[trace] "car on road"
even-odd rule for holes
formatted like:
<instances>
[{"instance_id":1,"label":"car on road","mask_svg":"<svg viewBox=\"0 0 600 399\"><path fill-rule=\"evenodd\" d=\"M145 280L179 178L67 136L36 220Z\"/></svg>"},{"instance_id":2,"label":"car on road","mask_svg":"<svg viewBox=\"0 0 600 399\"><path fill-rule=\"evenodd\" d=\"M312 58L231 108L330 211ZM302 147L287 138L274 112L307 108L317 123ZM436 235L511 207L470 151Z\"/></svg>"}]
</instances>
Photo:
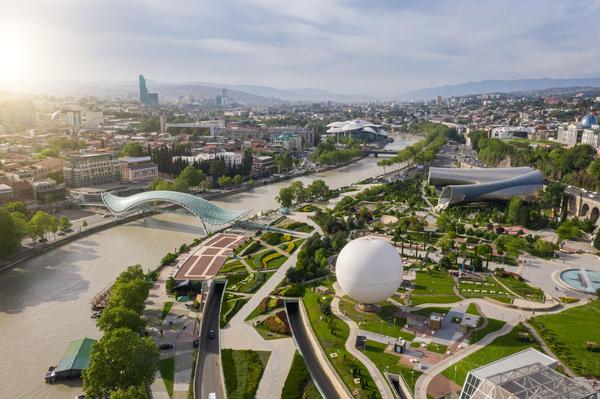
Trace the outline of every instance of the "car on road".
<instances>
[{"instance_id":1,"label":"car on road","mask_svg":"<svg viewBox=\"0 0 600 399\"><path fill-rule=\"evenodd\" d=\"M43 237L39 239L38 242L43 243L49 241L44 237Z\"/></svg>"},{"instance_id":2,"label":"car on road","mask_svg":"<svg viewBox=\"0 0 600 399\"><path fill-rule=\"evenodd\" d=\"M64 231L60 231L56 234L59 236L64 236L65 234L65 232Z\"/></svg>"},{"instance_id":3,"label":"car on road","mask_svg":"<svg viewBox=\"0 0 600 399\"><path fill-rule=\"evenodd\" d=\"M214 330L212 330L212 329L208 331L207 337L210 339L214 339L216 338L216 334Z\"/></svg>"},{"instance_id":4,"label":"car on road","mask_svg":"<svg viewBox=\"0 0 600 399\"><path fill-rule=\"evenodd\" d=\"M209 392L208 399L217 399L216 393L212 392L210 394Z\"/></svg>"},{"instance_id":5,"label":"car on road","mask_svg":"<svg viewBox=\"0 0 600 399\"><path fill-rule=\"evenodd\" d=\"M195 339L194 339L192 343L194 348L197 348L199 345L199 339L197 338Z\"/></svg>"},{"instance_id":6,"label":"car on road","mask_svg":"<svg viewBox=\"0 0 600 399\"><path fill-rule=\"evenodd\" d=\"M168 343L162 343L164 344L160 344L159 347L160 350L169 350L174 348L174 346L172 344Z\"/></svg>"}]
</instances>

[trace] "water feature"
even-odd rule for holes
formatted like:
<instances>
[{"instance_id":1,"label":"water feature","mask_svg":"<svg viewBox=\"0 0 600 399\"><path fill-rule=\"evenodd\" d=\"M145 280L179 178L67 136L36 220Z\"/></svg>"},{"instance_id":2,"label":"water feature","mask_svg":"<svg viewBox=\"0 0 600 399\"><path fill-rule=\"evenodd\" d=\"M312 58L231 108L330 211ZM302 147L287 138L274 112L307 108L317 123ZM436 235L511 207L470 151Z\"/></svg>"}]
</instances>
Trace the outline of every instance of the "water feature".
<instances>
[{"instance_id":1,"label":"water feature","mask_svg":"<svg viewBox=\"0 0 600 399\"><path fill-rule=\"evenodd\" d=\"M570 287L578 291L589 293L595 293L597 289L600 289L600 273L582 268L580 269L569 269L560 273L560 279Z\"/></svg>"},{"instance_id":2,"label":"water feature","mask_svg":"<svg viewBox=\"0 0 600 399\"><path fill-rule=\"evenodd\" d=\"M184 214L161 214L99 232L53 250L0 274L0 353L3 359L0 363L0 398L70 398L81 392L80 381L47 385L42 380L47 367L57 363L70 341L86 337L99 338L100 334L95 325L95 320L90 318L90 299L111 282L128 265L139 263L145 268L155 267L166 252L173 250L182 243L191 241L202 233L202 228L195 217ZM377 158L366 158L339 169L297 179L306 183L322 178L332 187L340 187L381 173L381 168L377 167ZM278 206L275 199L280 187L291 183L287 181L262 187L215 201L219 205L234 209L268 210ZM399 139L394 144L394 149L399 149L416 141Z\"/></svg>"}]
</instances>

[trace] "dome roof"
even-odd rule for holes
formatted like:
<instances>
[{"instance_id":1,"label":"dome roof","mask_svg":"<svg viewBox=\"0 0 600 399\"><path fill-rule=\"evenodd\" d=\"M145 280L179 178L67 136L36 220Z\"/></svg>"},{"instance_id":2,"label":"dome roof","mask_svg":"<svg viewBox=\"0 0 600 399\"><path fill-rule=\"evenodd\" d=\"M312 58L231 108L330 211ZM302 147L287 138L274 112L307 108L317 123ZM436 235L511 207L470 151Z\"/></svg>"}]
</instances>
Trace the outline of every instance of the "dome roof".
<instances>
[{"instance_id":1,"label":"dome roof","mask_svg":"<svg viewBox=\"0 0 600 399\"><path fill-rule=\"evenodd\" d=\"M598 125L598 119L594 114L590 113L587 113L581 120L580 124L583 128L587 128L588 129L592 127L592 125Z\"/></svg>"},{"instance_id":2,"label":"dome roof","mask_svg":"<svg viewBox=\"0 0 600 399\"><path fill-rule=\"evenodd\" d=\"M374 304L382 301L392 296L399 287L403 279L403 266L401 258L397 250L389 243L381 239L373 237L362 237L349 242L342 250L338 256L336 263L336 275L338 283L344 292L359 303Z\"/></svg>"}]
</instances>

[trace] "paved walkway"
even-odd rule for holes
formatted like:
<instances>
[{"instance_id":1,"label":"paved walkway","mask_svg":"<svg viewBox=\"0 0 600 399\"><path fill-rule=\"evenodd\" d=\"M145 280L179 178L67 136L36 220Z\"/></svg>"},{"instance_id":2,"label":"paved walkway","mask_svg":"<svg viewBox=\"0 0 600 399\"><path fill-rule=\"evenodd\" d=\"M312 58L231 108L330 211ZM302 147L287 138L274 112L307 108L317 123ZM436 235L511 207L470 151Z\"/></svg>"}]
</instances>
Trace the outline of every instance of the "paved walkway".
<instances>
[{"instance_id":1,"label":"paved walkway","mask_svg":"<svg viewBox=\"0 0 600 399\"><path fill-rule=\"evenodd\" d=\"M355 347L356 338L360 330L357 324L351 319L342 313L339 307L340 297L343 295L339 286L336 282L333 287L335 288L336 294L331 304L331 309L334 315L346 323L349 328L349 336L345 343L345 349L362 363L367 369L378 389L383 399L394 399L395 397L390 387L382 374L372 361L362 352Z\"/></svg>"},{"instance_id":2,"label":"paved walkway","mask_svg":"<svg viewBox=\"0 0 600 399\"><path fill-rule=\"evenodd\" d=\"M227 326L221 330L222 348L247 349L272 352L257 391L256 398L279 399L286 379L289 372L296 348L292 338L286 338L270 340L264 340L252 326L244 321L248 316L259 304L264 297L268 296L283 279L287 270L295 265L297 257L298 249L252 297L231 320Z\"/></svg>"}]
</instances>

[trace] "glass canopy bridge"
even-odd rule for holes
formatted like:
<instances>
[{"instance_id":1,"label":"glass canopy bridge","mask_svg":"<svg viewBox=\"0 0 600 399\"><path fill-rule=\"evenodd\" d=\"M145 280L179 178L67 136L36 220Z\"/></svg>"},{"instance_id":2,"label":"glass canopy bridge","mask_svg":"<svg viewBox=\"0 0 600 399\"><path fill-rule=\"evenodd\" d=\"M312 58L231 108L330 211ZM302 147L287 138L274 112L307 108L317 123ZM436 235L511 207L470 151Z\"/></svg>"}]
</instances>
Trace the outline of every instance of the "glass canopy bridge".
<instances>
[{"instance_id":1,"label":"glass canopy bridge","mask_svg":"<svg viewBox=\"0 0 600 399\"><path fill-rule=\"evenodd\" d=\"M104 204L111 213L116 216L122 216L126 214L138 211L152 211L165 212L169 209L160 203L174 204L183 208L200 219L203 228L207 234L209 233L208 226L217 227L233 223L249 215L249 210L240 210L240 211L224 209L204 199L190 194L172 191L148 191L125 197L121 197L105 192L101 193L101 198Z\"/></svg>"}]
</instances>

